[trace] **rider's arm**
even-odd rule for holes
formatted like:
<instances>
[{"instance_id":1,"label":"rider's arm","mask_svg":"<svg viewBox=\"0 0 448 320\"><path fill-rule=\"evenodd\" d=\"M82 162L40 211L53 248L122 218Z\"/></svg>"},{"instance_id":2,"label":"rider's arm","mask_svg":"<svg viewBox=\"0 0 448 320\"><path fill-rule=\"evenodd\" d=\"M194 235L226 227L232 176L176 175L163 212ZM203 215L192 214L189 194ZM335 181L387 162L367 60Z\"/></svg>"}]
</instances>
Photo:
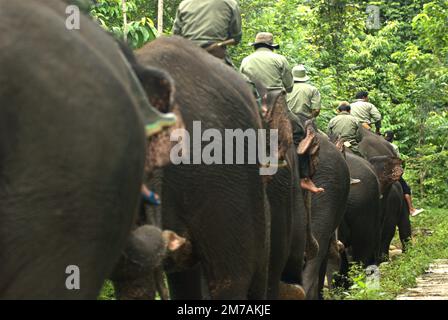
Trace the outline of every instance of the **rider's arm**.
<instances>
[{"instance_id":1,"label":"rider's arm","mask_svg":"<svg viewBox=\"0 0 448 320\"><path fill-rule=\"evenodd\" d=\"M173 27L173 34L176 35L182 35L182 23L181 19L180 10L178 9L176 13L175 22L174 20Z\"/></svg>"},{"instance_id":2,"label":"rider's arm","mask_svg":"<svg viewBox=\"0 0 448 320\"><path fill-rule=\"evenodd\" d=\"M372 103L370 112L371 116L372 122L375 123L376 131L378 133L380 132L382 116L378 109L377 109Z\"/></svg>"},{"instance_id":3,"label":"rider's arm","mask_svg":"<svg viewBox=\"0 0 448 320\"><path fill-rule=\"evenodd\" d=\"M311 103L312 115L314 118L318 116L320 114L321 104L321 98L320 93L316 88L314 91L313 89L313 94L311 99Z\"/></svg>"},{"instance_id":4,"label":"rider's arm","mask_svg":"<svg viewBox=\"0 0 448 320\"><path fill-rule=\"evenodd\" d=\"M232 12L232 18L230 22L229 29L229 39L234 39L238 44L241 40L242 36L242 29L241 14L240 9L238 5L238 3L237 2L235 7L231 8Z\"/></svg>"},{"instance_id":5,"label":"rider's arm","mask_svg":"<svg viewBox=\"0 0 448 320\"><path fill-rule=\"evenodd\" d=\"M284 60L283 77L282 79L283 85L287 93L288 93L292 92L294 84L293 79L292 71L286 58L284 58Z\"/></svg>"}]
</instances>

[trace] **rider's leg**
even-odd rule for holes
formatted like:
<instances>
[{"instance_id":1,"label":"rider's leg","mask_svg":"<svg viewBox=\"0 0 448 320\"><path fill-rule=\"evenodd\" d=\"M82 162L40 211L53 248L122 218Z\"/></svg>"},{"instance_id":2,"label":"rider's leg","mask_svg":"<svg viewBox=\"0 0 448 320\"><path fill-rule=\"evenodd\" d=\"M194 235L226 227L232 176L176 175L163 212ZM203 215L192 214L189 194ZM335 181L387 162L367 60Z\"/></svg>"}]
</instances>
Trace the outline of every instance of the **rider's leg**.
<instances>
[{"instance_id":1,"label":"rider's leg","mask_svg":"<svg viewBox=\"0 0 448 320\"><path fill-rule=\"evenodd\" d=\"M308 155L298 155L299 162L300 184L302 189L305 190L309 191L313 193L320 193L326 191L322 188L317 187L311 179L309 174L310 168L310 156Z\"/></svg>"}]
</instances>

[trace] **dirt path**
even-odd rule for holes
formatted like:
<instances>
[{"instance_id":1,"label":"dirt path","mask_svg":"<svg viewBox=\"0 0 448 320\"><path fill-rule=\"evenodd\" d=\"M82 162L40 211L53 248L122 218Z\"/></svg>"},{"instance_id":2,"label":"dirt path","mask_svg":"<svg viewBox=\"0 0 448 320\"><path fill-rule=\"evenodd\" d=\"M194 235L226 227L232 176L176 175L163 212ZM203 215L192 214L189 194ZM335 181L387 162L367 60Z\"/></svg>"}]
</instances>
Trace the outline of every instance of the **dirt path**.
<instances>
[{"instance_id":1,"label":"dirt path","mask_svg":"<svg viewBox=\"0 0 448 320\"><path fill-rule=\"evenodd\" d=\"M428 270L422 276L417 279L417 287L408 289L408 291L401 295L397 297L397 300L448 300L448 259L442 259L436 260L430 266Z\"/></svg>"}]
</instances>

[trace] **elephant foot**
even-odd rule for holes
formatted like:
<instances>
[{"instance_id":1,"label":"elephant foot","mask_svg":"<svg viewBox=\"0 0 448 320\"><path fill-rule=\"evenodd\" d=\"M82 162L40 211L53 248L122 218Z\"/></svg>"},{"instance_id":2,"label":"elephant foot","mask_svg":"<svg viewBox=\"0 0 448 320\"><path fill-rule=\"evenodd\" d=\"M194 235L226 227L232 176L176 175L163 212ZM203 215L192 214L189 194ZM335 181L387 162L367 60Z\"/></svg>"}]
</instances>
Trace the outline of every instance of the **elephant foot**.
<instances>
[{"instance_id":1,"label":"elephant foot","mask_svg":"<svg viewBox=\"0 0 448 320\"><path fill-rule=\"evenodd\" d=\"M292 284L288 284L281 282L280 281L279 292L279 299L282 300L305 300L306 297L304 289L299 285Z\"/></svg>"}]
</instances>

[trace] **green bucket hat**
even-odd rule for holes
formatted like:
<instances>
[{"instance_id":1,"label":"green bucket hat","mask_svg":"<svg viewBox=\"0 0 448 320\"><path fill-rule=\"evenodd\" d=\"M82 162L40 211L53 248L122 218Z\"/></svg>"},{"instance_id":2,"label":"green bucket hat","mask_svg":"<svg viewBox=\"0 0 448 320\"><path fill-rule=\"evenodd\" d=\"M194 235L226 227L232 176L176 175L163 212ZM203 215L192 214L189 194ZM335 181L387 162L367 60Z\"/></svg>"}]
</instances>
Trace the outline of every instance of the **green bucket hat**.
<instances>
[{"instance_id":1,"label":"green bucket hat","mask_svg":"<svg viewBox=\"0 0 448 320\"><path fill-rule=\"evenodd\" d=\"M273 34L268 32L261 32L256 35L255 42L249 44L252 46L259 44L264 44L274 49L279 49L280 46L278 44L274 44L273 39Z\"/></svg>"},{"instance_id":2,"label":"green bucket hat","mask_svg":"<svg viewBox=\"0 0 448 320\"><path fill-rule=\"evenodd\" d=\"M305 65L300 64L300 65L295 66L292 71L293 78L295 82L305 82L309 80L310 79L309 76L306 75L306 70L304 66Z\"/></svg>"}]
</instances>

